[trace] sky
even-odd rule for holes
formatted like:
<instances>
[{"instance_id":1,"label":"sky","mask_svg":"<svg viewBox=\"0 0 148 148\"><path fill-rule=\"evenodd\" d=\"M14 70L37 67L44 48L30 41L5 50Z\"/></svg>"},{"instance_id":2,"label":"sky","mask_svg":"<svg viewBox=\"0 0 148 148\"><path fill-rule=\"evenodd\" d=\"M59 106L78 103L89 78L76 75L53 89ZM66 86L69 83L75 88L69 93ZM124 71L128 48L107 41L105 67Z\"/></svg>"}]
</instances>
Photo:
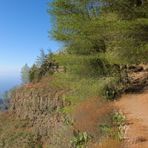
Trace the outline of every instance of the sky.
<instances>
[{"instance_id":1,"label":"sky","mask_svg":"<svg viewBox=\"0 0 148 148\"><path fill-rule=\"evenodd\" d=\"M61 44L51 38L48 33L52 28L51 18L48 14L47 11L48 7L47 3L51 0L0 0L0 79L4 77L13 76L19 75L21 67L26 63L29 65L32 65L39 54L41 49L45 49L45 50L49 49L53 51L57 51L61 46Z\"/></svg>"}]
</instances>

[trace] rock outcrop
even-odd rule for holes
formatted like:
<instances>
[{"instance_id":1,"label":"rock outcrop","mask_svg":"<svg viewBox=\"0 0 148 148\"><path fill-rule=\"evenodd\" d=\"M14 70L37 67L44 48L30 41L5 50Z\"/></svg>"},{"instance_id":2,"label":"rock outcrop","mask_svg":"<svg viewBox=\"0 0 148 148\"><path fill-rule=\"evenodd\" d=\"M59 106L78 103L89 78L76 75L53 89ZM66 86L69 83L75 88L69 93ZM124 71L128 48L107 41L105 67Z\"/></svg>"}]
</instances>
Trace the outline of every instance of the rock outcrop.
<instances>
[{"instance_id":1,"label":"rock outcrop","mask_svg":"<svg viewBox=\"0 0 148 148\"><path fill-rule=\"evenodd\" d=\"M126 87L126 92L138 92L143 90L148 87L148 66L146 65L141 65L143 66L139 65L141 66L132 66L128 68L128 74L129 84L127 88Z\"/></svg>"}]
</instances>

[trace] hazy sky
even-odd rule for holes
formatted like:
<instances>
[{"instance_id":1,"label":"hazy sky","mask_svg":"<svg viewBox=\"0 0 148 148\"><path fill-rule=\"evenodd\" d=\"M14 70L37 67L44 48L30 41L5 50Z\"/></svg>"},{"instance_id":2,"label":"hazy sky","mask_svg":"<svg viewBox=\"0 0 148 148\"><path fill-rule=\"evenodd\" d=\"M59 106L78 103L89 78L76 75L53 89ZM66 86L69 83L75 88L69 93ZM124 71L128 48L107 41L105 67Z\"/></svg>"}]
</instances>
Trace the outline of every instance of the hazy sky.
<instances>
[{"instance_id":1,"label":"hazy sky","mask_svg":"<svg viewBox=\"0 0 148 148\"><path fill-rule=\"evenodd\" d=\"M48 36L48 31L51 30L51 21L49 16L47 13L47 4L50 0L0 0L0 77L8 75L12 75L16 74L25 63L28 63L30 65L33 63L36 57L39 53L41 48L45 49L49 49L56 50L60 47L60 44L54 41L50 38Z\"/></svg>"}]
</instances>

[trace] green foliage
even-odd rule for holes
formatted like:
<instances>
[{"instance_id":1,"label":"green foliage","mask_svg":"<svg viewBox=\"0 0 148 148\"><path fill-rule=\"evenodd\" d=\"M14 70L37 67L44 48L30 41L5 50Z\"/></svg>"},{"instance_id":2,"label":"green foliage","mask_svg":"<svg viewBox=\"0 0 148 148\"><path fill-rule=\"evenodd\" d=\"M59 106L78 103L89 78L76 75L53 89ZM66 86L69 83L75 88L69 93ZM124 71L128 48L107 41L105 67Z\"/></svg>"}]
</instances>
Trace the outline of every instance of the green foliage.
<instances>
[{"instance_id":1,"label":"green foliage","mask_svg":"<svg viewBox=\"0 0 148 148\"><path fill-rule=\"evenodd\" d=\"M124 113L116 112L112 115L112 125L114 128L114 133L116 134L113 135L114 137L120 139L118 140L122 140L124 138L124 134L125 130L124 132L124 126L126 121L126 117L122 114Z\"/></svg>"},{"instance_id":2,"label":"green foliage","mask_svg":"<svg viewBox=\"0 0 148 148\"><path fill-rule=\"evenodd\" d=\"M69 116L65 114L64 118L64 122L66 125L70 125L73 126L74 122L72 118Z\"/></svg>"},{"instance_id":3,"label":"green foliage","mask_svg":"<svg viewBox=\"0 0 148 148\"><path fill-rule=\"evenodd\" d=\"M29 82L29 73L30 69L28 65L26 64L22 67L21 72L22 83L25 84Z\"/></svg>"},{"instance_id":4,"label":"green foliage","mask_svg":"<svg viewBox=\"0 0 148 148\"><path fill-rule=\"evenodd\" d=\"M44 62L46 60L47 56L42 48L40 51L40 56L37 57L36 64L37 67L41 67L41 66Z\"/></svg>"},{"instance_id":5,"label":"green foliage","mask_svg":"<svg viewBox=\"0 0 148 148\"><path fill-rule=\"evenodd\" d=\"M100 79L99 92L99 94L105 98L105 99L109 100L113 100L120 96L120 95L124 89L124 87L120 81L118 77L108 77Z\"/></svg>"},{"instance_id":6,"label":"green foliage","mask_svg":"<svg viewBox=\"0 0 148 148\"><path fill-rule=\"evenodd\" d=\"M41 52L42 54L40 55L42 55L39 59L38 57L38 61L37 63L39 64L34 64L31 68L29 72L29 76L30 82L37 82L44 76L49 75L54 73L55 69L56 69L58 68L58 64L54 61L53 56L53 54L51 52L46 55L45 55L43 51Z\"/></svg>"},{"instance_id":7,"label":"green foliage","mask_svg":"<svg viewBox=\"0 0 148 148\"><path fill-rule=\"evenodd\" d=\"M124 127L126 120L125 116L121 113L117 112L112 113L114 114L110 114L110 121L109 121L106 123L100 125L99 127L100 131L103 136L113 138L119 140L123 140L125 132Z\"/></svg>"},{"instance_id":8,"label":"green foliage","mask_svg":"<svg viewBox=\"0 0 148 148\"><path fill-rule=\"evenodd\" d=\"M73 2L66 0L56 0L51 4L53 9L49 11L53 14L54 18L55 16L56 23L55 27L53 29L53 35L56 39L64 42L66 47L65 49L66 53L61 56L56 56L56 59L63 63L66 68L66 71L70 72L70 73L79 75L81 77L99 77L99 76L104 74L105 72L105 66L104 61L100 60L99 57L98 53L106 51L105 50L105 44L103 38L101 34L101 26L100 22L97 21L97 17L96 16L99 9L96 5L94 10L90 9L89 11L90 6L89 1L81 1ZM91 17L95 17L92 20Z\"/></svg>"},{"instance_id":9,"label":"green foliage","mask_svg":"<svg viewBox=\"0 0 148 148\"><path fill-rule=\"evenodd\" d=\"M110 134L111 132L111 127L107 124L102 124L99 126L101 134L106 136Z\"/></svg>"},{"instance_id":10,"label":"green foliage","mask_svg":"<svg viewBox=\"0 0 148 148\"><path fill-rule=\"evenodd\" d=\"M147 63L148 59L146 55L148 55L148 10L148 3L146 0L142 1L134 0L86 0L79 0L75 1L65 0L56 0L50 3L51 9L50 7L49 13L53 15L54 25L52 34L55 39L64 42L65 47L63 53L55 55L54 57L58 63L66 67L66 72L70 75L75 75L75 81L79 81L79 84L75 85L75 90L72 86L73 94L67 97L72 99L69 100L75 100L82 97L87 96L91 96L91 91L94 92L91 88L94 87L93 89L98 91L98 94L100 94L105 98L112 100L120 96L127 84L122 80L127 79L123 76L124 70L120 68L127 65L143 63ZM89 82L91 81L97 81L93 84ZM86 84L90 83L90 87ZM84 87L79 87L80 84Z\"/></svg>"},{"instance_id":11,"label":"green foliage","mask_svg":"<svg viewBox=\"0 0 148 148\"><path fill-rule=\"evenodd\" d=\"M55 24L53 30L53 36L56 39L64 42L66 47L66 51L71 54L98 56L101 54L109 63L114 64L136 64L142 62L147 61L146 57L148 49L147 46L148 23L148 3L146 0L140 4L136 1L124 0L97 0L93 1L89 0L83 1L78 0L77 2L66 0L57 0L51 3L52 7L50 12L55 19ZM97 68L100 65L95 65Z\"/></svg>"},{"instance_id":12,"label":"green foliage","mask_svg":"<svg viewBox=\"0 0 148 148\"><path fill-rule=\"evenodd\" d=\"M67 100L67 101L72 103L73 104L74 104L90 97L99 96L100 96L100 92L99 92L101 84L101 83L100 79L96 78L86 77L83 78L76 75L74 75L67 73L57 73L53 75L53 81L50 81L50 84L53 89L59 90L63 89L68 91L67 92L64 97L63 99ZM66 110L68 110L67 108Z\"/></svg>"},{"instance_id":13,"label":"green foliage","mask_svg":"<svg viewBox=\"0 0 148 148\"><path fill-rule=\"evenodd\" d=\"M104 2L108 3L108 5L105 5L105 9L109 10L107 11L112 11L118 13L119 16L124 19L134 19L138 17L148 17L148 12L147 10L148 4L147 0L113 0L115 1L111 0L101 0Z\"/></svg>"},{"instance_id":14,"label":"green foliage","mask_svg":"<svg viewBox=\"0 0 148 148\"><path fill-rule=\"evenodd\" d=\"M111 84L106 84L108 85L104 86L103 92L102 90L103 94L103 95L106 99L113 100L118 97L120 96L121 92L120 88L118 86L118 82L117 84L109 83Z\"/></svg>"},{"instance_id":15,"label":"green foliage","mask_svg":"<svg viewBox=\"0 0 148 148\"><path fill-rule=\"evenodd\" d=\"M31 82L36 81L40 79L39 76L39 72L37 66L34 64L31 68L29 74L30 83Z\"/></svg>"},{"instance_id":16,"label":"green foliage","mask_svg":"<svg viewBox=\"0 0 148 148\"><path fill-rule=\"evenodd\" d=\"M125 115L124 117L123 113L115 112L112 117L113 124L119 126L125 124Z\"/></svg>"},{"instance_id":17,"label":"green foliage","mask_svg":"<svg viewBox=\"0 0 148 148\"><path fill-rule=\"evenodd\" d=\"M86 147L87 142L92 138L85 132L82 133L78 131L79 132L74 132L74 136L72 140L71 139L71 144L73 148L84 148L85 145Z\"/></svg>"},{"instance_id":18,"label":"green foliage","mask_svg":"<svg viewBox=\"0 0 148 148\"><path fill-rule=\"evenodd\" d=\"M108 71L107 70L106 63L101 60L99 56L81 55L64 54L62 55L55 55L55 58L58 63L62 65L66 68L66 72L70 74L78 76L83 78L86 77L97 77L97 78L104 75L107 75Z\"/></svg>"},{"instance_id":19,"label":"green foliage","mask_svg":"<svg viewBox=\"0 0 148 148\"><path fill-rule=\"evenodd\" d=\"M71 53L86 54L88 54L104 50L104 43L102 39L99 34L97 34L99 30L98 26L96 24L95 17L96 19L97 12L94 14L89 11L94 11L91 9L89 9L90 1L78 1L74 2L67 0L56 0L51 4L52 8L51 12L56 19L56 24L53 31L53 36L57 39L65 42L68 46L67 50ZM90 18L94 16L94 20ZM97 10L99 7L94 8ZM93 25L94 27L91 26Z\"/></svg>"}]
</instances>

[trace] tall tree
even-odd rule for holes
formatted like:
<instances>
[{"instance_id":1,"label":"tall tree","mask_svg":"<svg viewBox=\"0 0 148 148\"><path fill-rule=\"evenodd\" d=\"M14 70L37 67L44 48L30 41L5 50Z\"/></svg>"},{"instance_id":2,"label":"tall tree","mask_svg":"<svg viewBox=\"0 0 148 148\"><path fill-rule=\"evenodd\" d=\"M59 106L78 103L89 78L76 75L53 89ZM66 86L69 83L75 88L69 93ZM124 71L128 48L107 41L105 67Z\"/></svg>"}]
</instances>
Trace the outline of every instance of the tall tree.
<instances>
[{"instance_id":1,"label":"tall tree","mask_svg":"<svg viewBox=\"0 0 148 148\"><path fill-rule=\"evenodd\" d=\"M69 63L69 69L75 68L73 71L78 72L86 76L86 75L91 76L95 74L97 76L111 76L115 73L120 76L119 71L114 67L123 67L126 65L144 63L148 62L148 2L147 0L83 0L56 0L51 3L52 7L49 12L53 16L55 24L53 28L52 34L55 39L61 41L65 43L67 53L73 58L68 58L66 65Z\"/></svg>"},{"instance_id":2,"label":"tall tree","mask_svg":"<svg viewBox=\"0 0 148 148\"><path fill-rule=\"evenodd\" d=\"M110 62L120 64L137 64L143 62L148 62L148 57L147 59L148 51L148 37L147 39L148 33L148 2L147 0L143 1L142 0L140 5L137 0L107 0L102 0L108 5L104 5L104 11L106 14L106 18L108 18L110 14L114 15L112 16L110 21L107 26L106 33L107 40L106 41L106 45L107 49L106 56Z\"/></svg>"},{"instance_id":3,"label":"tall tree","mask_svg":"<svg viewBox=\"0 0 148 148\"><path fill-rule=\"evenodd\" d=\"M102 58L105 58L109 63L116 64L134 64L147 61L148 60L146 56L148 53L148 37L148 1L146 0L75 0L77 1L69 0L56 0L52 2L52 9L50 12L54 15L56 25L54 25L53 32L53 36L58 40L65 42L65 44L69 53L87 55L97 55Z\"/></svg>"},{"instance_id":4,"label":"tall tree","mask_svg":"<svg viewBox=\"0 0 148 148\"><path fill-rule=\"evenodd\" d=\"M65 43L66 48L65 48L68 54L73 55L72 58L67 58L76 62L72 63L74 64L69 64L70 69L74 68L73 71L78 72L78 73L86 76L87 75L89 76L94 74L95 72L97 76L102 70L99 70L100 68L102 69L102 64L98 56L99 53L104 53L106 49L104 39L102 27L105 24L101 24L101 23L98 19L100 15L101 11L100 7L101 5L100 0L96 0L92 1L88 0L79 0L75 1L67 0L56 0L51 4L52 6L52 10L50 10L50 12L54 18L55 22L55 23L52 34L55 39L62 41ZM66 61L67 65L72 62ZM100 67L98 66L100 63Z\"/></svg>"},{"instance_id":5,"label":"tall tree","mask_svg":"<svg viewBox=\"0 0 148 148\"><path fill-rule=\"evenodd\" d=\"M104 51L104 44L103 39L101 35L101 31L100 26L97 22L96 20L98 19L100 8L99 0L97 0L93 3L89 0L79 0L75 1L65 0L55 0L52 4L52 13L54 16L56 21L56 25L54 27L53 36L58 40L65 42L65 43L68 48L67 49L70 53L87 54L103 51Z\"/></svg>"}]
</instances>

